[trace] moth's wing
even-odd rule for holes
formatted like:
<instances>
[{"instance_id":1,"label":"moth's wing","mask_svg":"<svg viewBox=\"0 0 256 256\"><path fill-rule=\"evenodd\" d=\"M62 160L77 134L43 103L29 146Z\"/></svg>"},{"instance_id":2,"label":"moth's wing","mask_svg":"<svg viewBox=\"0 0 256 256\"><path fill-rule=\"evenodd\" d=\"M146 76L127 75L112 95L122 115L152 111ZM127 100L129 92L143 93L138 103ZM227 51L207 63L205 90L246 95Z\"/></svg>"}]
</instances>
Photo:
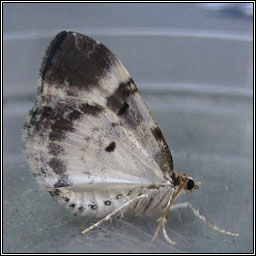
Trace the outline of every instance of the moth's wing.
<instances>
[{"instance_id":1,"label":"moth's wing","mask_svg":"<svg viewBox=\"0 0 256 256\"><path fill-rule=\"evenodd\" d=\"M34 174L42 185L49 187L60 187L88 183L115 182L148 183L157 183L163 180L165 176L173 174L173 162L168 146L162 133L142 99L142 98L128 72L116 57L102 44L86 36L76 33L63 31L54 38L48 49L41 68L41 82L38 99L30 114L24 130L24 143L27 154L28 161Z\"/></svg>"}]
</instances>

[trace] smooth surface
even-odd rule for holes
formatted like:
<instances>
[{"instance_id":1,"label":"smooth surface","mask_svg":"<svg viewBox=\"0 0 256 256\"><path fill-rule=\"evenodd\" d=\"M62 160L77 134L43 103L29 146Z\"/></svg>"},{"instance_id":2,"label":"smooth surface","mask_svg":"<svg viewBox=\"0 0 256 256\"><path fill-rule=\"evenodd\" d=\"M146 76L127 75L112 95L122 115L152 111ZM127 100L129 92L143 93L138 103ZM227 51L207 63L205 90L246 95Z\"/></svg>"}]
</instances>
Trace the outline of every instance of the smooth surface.
<instances>
[{"instance_id":1,"label":"smooth surface","mask_svg":"<svg viewBox=\"0 0 256 256\"><path fill-rule=\"evenodd\" d=\"M235 14L213 12L201 9L195 4L10 4L4 3L4 88L4 104L3 201L3 249L4 253L19 252L29 253L80 252L115 252L132 253L141 252L248 253L253 251L253 139L252 41L230 39L230 33L241 35L241 38L252 35L252 20L246 16ZM197 181L202 183L201 190L179 197L180 202L189 201L213 223L220 227L241 234L238 238L229 237L213 231L194 216L190 210L182 209L169 214L167 231L172 239L178 243L174 248L166 242L160 234L154 243L150 243L156 227L155 220L136 218L128 215L122 220L115 220L110 224L103 225L101 230L96 229L85 236L80 236L80 231L96 221L95 219L79 218L52 200L47 192L41 191L27 169L22 151L21 138L21 130L27 113L32 106L36 96L36 84L38 72L45 50L54 33L63 29L89 33L109 47L120 59L129 71L167 139L173 155L175 170L188 173ZM145 27L165 33L171 29L202 30L210 34L214 31L222 34L229 33L226 39L174 36L158 36L122 35L125 31L132 32L135 27ZM114 36L117 27L122 29ZM21 37L32 33L32 37Z\"/></svg>"}]
</instances>

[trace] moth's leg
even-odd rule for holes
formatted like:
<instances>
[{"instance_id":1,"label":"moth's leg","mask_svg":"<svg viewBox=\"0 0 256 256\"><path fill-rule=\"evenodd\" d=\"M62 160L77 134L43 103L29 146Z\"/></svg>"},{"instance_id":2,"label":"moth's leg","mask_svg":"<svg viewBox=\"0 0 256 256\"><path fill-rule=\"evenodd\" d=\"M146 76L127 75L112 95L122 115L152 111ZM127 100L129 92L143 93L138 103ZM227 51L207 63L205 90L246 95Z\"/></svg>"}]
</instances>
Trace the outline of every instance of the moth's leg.
<instances>
[{"instance_id":1,"label":"moth's leg","mask_svg":"<svg viewBox=\"0 0 256 256\"><path fill-rule=\"evenodd\" d=\"M141 195L136 197L128 201L124 204L105 217L96 223L82 231L82 232L80 233L85 234L95 228L102 224L104 222L109 220L118 213L120 213L120 211L122 215L122 211L125 207L127 207L128 206L135 201L141 199L141 198L145 198L148 197L148 194L143 194Z\"/></svg>"},{"instance_id":2,"label":"moth's leg","mask_svg":"<svg viewBox=\"0 0 256 256\"><path fill-rule=\"evenodd\" d=\"M174 203L177 198L186 185L188 180L189 179L185 179L183 183L180 185L176 191L174 190L172 190L172 193L169 200L167 205L161 217L157 220L159 223L154 235L152 239L152 241L154 240L159 232L161 227L162 227L163 233L165 238L167 242L173 245L177 244L169 238L166 231L165 227L166 217L168 214L171 207Z\"/></svg>"},{"instance_id":3,"label":"moth's leg","mask_svg":"<svg viewBox=\"0 0 256 256\"><path fill-rule=\"evenodd\" d=\"M158 217L157 222L159 222L158 226L156 230L152 239L153 242L157 236L159 232L161 227L162 227L163 234L167 242L173 245L174 245L177 243L175 242L168 237L170 236L168 236L166 231L165 224L167 220L166 219L166 214L163 214L159 219ZM169 200L167 207L165 208L169 210L170 205L170 201Z\"/></svg>"},{"instance_id":4,"label":"moth's leg","mask_svg":"<svg viewBox=\"0 0 256 256\"><path fill-rule=\"evenodd\" d=\"M185 203L180 203L172 205L170 208L170 210L173 210L181 208L190 208L196 217L197 217L205 223L212 229L224 234L232 236L239 236L239 234L228 231L225 230L220 228L215 225L211 224L204 216L199 213L199 210L194 207L193 206L192 204L188 202L183 202Z\"/></svg>"},{"instance_id":5,"label":"moth's leg","mask_svg":"<svg viewBox=\"0 0 256 256\"><path fill-rule=\"evenodd\" d=\"M124 215L122 211L120 211L116 217L117 219L121 219L124 218Z\"/></svg>"},{"instance_id":6,"label":"moth's leg","mask_svg":"<svg viewBox=\"0 0 256 256\"><path fill-rule=\"evenodd\" d=\"M172 244L173 245L177 244L175 243L177 242L175 242L169 238L169 237L166 231L165 224L167 220L165 219L167 218L163 218L163 227L162 225L163 229L163 234L168 243Z\"/></svg>"}]
</instances>

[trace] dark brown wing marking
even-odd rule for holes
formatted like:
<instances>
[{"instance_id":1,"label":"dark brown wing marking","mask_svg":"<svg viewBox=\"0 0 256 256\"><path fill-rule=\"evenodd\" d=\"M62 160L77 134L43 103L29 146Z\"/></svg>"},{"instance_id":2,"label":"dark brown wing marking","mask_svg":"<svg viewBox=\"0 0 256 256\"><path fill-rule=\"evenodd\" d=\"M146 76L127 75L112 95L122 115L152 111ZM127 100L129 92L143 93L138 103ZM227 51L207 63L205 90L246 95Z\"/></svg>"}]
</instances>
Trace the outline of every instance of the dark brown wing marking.
<instances>
[{"instance_id":1,"label":"dark brown wing marking","mask_svg":"<svg viewBox=\"0 0 256 256\"><path fill-rule=\"evenodd\" d=\"M53 83L63 86L67 82L71 88L73 87L87 90L94 86L98 86L98 81L110 68L114 64L115 56L102 44L97 42L93 39L82 34L63 31L56 35L55 39L51 43L46 53L41 69L41 76L43 81L49 83L55 82Z\"/></svg>"}]
</instances>

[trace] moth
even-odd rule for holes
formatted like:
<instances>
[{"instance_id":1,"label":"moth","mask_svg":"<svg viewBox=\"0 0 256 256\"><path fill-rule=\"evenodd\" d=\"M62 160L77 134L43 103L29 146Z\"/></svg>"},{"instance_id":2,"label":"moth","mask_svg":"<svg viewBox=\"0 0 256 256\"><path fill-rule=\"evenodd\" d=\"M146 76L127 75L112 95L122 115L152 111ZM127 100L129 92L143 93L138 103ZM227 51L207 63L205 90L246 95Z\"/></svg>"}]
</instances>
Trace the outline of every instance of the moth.
<instances>
[{"instance_id":1,"label":"moth","mask_svg":"<svg viewBox=\"0 0 256 256\"><path fill-rule=\"evenodd\" d=\"M167 235L165 225L168 212L173 209L183 207L190 207L196 216L205 222L212 228L220 232L234 236L239 234L226 231L211 224L189 203L174 204L176 199L181 193L191 192L199 188L200 183L195 181L187 174L174 172L172 155L164 136L149 110L129 73L118 59L109 49L99 42L87 36L73 32L62 31L55 36L47 50L40 71L40 81L37 100L29 113L23 132L23 141L28 164L32 173L43 189L48 190L51 196L59 202L64 204L74 212L78 212L85 216L94 216L102 219L81 232L84 234L115 216L122 215L127 212L140 216L159 216L158 225L153 240L162 228L165 239L172 244L176 244Z\"/></svg>"}]
</instances>

